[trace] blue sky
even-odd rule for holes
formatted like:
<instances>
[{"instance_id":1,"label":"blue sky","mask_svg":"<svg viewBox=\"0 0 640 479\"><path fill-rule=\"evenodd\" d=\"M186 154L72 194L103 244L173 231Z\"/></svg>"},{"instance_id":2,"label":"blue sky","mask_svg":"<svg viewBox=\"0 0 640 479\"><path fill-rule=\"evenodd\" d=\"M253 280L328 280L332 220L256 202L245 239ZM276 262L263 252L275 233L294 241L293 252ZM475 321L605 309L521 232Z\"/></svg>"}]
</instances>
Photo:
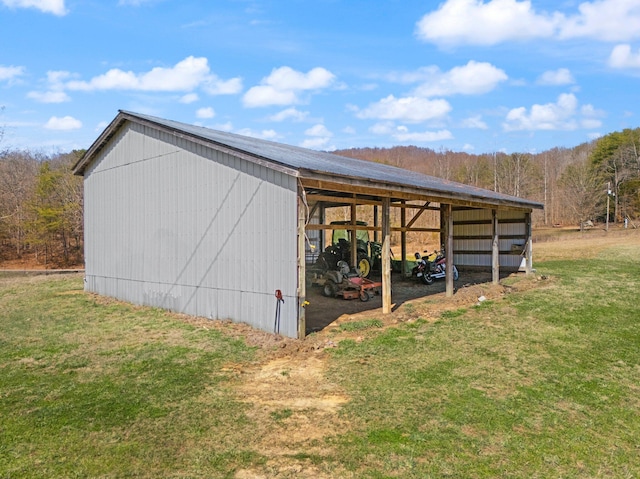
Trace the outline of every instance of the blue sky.
<instances>
[{"instance_id":1,"label":"blue sky","mask_svg":"<svg viewBox=\"0 0 640 479\"><path fill-rule=\"evenodd\" d=\"M529 0L348 0L0 0L0 127L5 131L0 148L16 148L60 153L89 146L121 109L321 150L406 145L479 153L496 152L537 152L556 147L571 147L611 132L640 126L640 0Z\"/></svg>"}]
</instances>

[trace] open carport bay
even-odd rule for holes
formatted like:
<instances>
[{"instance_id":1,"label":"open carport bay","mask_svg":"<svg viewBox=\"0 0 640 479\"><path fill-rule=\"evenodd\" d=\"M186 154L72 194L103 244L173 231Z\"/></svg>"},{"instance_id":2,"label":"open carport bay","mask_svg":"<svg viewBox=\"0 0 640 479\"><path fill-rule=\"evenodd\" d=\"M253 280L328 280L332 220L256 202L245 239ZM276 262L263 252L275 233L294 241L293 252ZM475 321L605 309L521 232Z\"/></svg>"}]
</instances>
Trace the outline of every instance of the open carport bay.
<instances>
[{"instance_id":1,"label":"open carport bay","mask_svg":"<svg viewBox=\"0 0 640 479\"><path fill-rule=\"evenodd\" d=\"M392 321L402 316L402 309L406 304L422 303L433 304L443 302L434 310L451 309L468 306L477 301L479 297L485 295L489 300L493 296L499 296L505 293L505 286L501 284L496 285L492 284L491 272L465 271L460 273L459 281L455 281L455 295L445 300L445 281L439 280L430 285L426 285L413 278L404 278L399 274L392 274ZM348 320L352 316L363 319L364 315L381 316L382 300L381 295L376 294L369 301L363 302L358 299L346 300L341 297L331 298L323 296L321 286L313 286L307 288L307 297L310 304L306 307L307 329L307 334L322 330L334 323ZM520 275L524 277L524 273L504 273L502 279L512 275ZM373 275L371 279L378 282L380 278Z\"/></svg>"}]
</instances>

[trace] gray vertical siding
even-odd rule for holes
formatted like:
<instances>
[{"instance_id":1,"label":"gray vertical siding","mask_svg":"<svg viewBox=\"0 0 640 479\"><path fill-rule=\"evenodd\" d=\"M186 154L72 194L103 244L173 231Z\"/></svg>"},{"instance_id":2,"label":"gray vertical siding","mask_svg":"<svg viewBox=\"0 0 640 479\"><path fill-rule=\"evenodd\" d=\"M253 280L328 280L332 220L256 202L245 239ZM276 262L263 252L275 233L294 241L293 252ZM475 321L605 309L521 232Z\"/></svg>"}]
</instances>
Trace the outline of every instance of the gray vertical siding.
<instances>
[{"instance_id":1,"label":"gray vertical siding","mask_svg":"<svg viewBox=\"0 0 640 479\"><path fill-rule=\"evenodd\" d=\"M142 125L129 123L123 127L85 173L85 237L87 290L132 302L215 319L232 319L269 331L273 330L276 288L283 291L285 302L282 306L280 333L297 338L297 245L296 241L297 187L295 178L247 161Z\"/></svg>"}]
</instances>

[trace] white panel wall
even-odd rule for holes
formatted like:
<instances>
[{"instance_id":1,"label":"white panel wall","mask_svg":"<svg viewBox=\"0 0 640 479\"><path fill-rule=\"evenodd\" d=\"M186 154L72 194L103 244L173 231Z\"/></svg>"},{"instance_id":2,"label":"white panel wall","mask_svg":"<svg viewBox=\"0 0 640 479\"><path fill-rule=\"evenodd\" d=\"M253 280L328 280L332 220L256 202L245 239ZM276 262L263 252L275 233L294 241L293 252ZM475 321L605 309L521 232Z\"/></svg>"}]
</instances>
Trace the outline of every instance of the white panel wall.
<instances>
[{"instance_id":1,"label":"white panel wall","mask_svg":"<svg viewBox=\"0 0 640 479\"><path fill-rule=\"evenodd\" d=\"M127 124L85 173L85 242L87 290L136 303L155 306L199 316L245 322L264 330L273 331L275 309L275 289L281 289L285 300L281 314L280 333L297 338L297 229L296 216L297 186L294 178L194 143L136 124Z\"/></svg>"},{"instance_id":2,"label":"white panel wall","mask_svg":"<svg viewBox=\"0 0 640 479\"><path fill-rule=\"evenodd\" d=\"M492 260L492 213L490 209L466 209L454 211L454 263L460 267L478 267L490 269ZM525 243L524 237L526 233L525 213L520 211L498 210L498 222L499 248L501 252L499 262L501 268L516 269L520 266L523 257L518 253L512 253L512 247L515 251L516 247ZM485 254L465 253L463 252L486 252ZM522 238L503 238L509 236L517 236Z\"/></svg>"}]
</instances>

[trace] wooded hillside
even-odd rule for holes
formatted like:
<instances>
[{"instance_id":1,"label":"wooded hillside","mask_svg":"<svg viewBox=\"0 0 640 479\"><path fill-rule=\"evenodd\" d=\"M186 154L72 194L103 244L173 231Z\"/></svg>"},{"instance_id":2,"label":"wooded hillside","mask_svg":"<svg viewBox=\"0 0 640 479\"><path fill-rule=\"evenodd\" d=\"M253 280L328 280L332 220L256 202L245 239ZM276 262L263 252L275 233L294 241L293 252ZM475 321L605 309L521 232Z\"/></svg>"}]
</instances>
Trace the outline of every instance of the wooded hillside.
<instances>
[{"instance_id":1,"label":"wooded hillside","mask_svg":"<svg viewBox=\"0 0 640 479\"><path fill-rule=\"evenodd\" d=\"M83 203L82 178L74 176L71 171L71 167L82 155L84 151L73 151L69 153L50 156L22 151L6 150L0 153L0 261L4 261L29 257L29 265L38 264L48 267L62 267L83 263L82 241L83 237Z\"/></svg>"},{"instance_id":2,"label":"wooded hillside","mask_svg":"<svg viewBox=\"0 0 640 479\"><path fill-rule=\"evenodd\" d=\"M542 211L534 210L534 221L535 225L579 225L586 220L605 221L608 184L610 191L610 221L622 222L625 217L637 218L640 213L640 129L612 133L595 141L572 148L556 148L536 154L526 153L503 154L499 153L476 155L445 150L436 151L431 149L412 146L399 146L391 148L363 148L335 151L336 154L383 163L507 194L543 202L546 208Z\"/></svg>"},{"instance_id":3,"label":"wooded hillside","mask_svg":"<svg viewBox=\"0 0 640 479\"><path fill-rule=\"evenodd\" d=\"M364 148L336 151L340 155L388 164L418 172L504 193L543 202L545 211L534 211L534 224L539 225L579 225L588 220L605 221L607 197L609 189L610 221L622 222L626 216L634 222L640 214L640 129L612 133L595 141L572 148L556 148L541 153L485 154L480 155L410 146L387 148ZM0 151L0 262L28 257L31 261L47 267L59 267L82 264L83 210L82 178L72 175L71 166L83 155L83 151L52 155L6 149Z\"/></svg>"}]
</instances>

